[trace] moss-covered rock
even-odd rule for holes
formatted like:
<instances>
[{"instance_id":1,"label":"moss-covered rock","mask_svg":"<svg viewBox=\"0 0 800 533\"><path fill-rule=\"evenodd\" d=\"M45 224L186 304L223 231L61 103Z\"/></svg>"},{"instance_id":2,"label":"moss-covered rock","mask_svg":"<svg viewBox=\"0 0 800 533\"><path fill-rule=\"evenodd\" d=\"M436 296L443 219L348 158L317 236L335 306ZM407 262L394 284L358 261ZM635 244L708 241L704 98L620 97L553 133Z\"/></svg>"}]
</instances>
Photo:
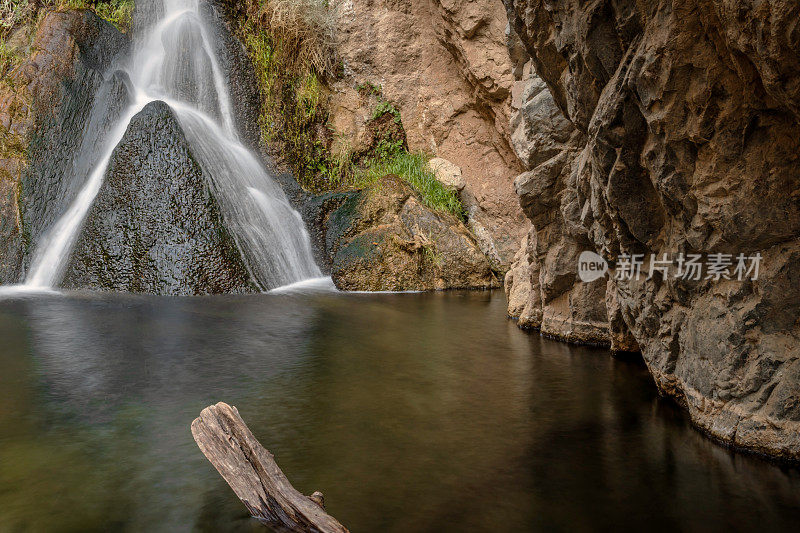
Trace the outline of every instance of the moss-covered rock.
<instances>
[{"instance_id":1,"label":"moss-covered rock","mask_svg":"<svg viewBox=\"0 0 800 533\"><path fill-rule=\"evenodd\" d=\"M474 237L459 219L450 215L436 212L425 206L411 187L397 176L389 175L366 189L342 193L332 193L320 196L310 201L306 208L306 214L324 234L325 249L334 282L341 290L426 290L460 288L489 288L497 286L497 282L486 258L480 250Z\"/></svg>"}]
</instances>

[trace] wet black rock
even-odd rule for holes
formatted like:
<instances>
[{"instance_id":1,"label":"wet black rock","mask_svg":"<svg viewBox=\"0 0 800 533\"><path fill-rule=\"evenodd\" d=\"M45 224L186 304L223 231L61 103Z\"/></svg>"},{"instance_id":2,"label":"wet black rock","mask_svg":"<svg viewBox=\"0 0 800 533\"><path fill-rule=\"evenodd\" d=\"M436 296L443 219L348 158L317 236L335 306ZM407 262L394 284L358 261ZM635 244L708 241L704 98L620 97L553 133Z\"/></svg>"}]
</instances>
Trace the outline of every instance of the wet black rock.
<instances>
[{"instance_id":1,"label":"wet black rock","mask_svg":"<svg viewBox=\"0 0 800 533\"><path fill-rule=\"evenodd\" d=\"M175 115L164 102L152 102L132 119L122 140L114 151L101 189L91 209L68 266L63 285L67 287L177 295L252 292L257 290L234 239L226 229L209 181L197 162Z\"/></svg>"}]
</instances>

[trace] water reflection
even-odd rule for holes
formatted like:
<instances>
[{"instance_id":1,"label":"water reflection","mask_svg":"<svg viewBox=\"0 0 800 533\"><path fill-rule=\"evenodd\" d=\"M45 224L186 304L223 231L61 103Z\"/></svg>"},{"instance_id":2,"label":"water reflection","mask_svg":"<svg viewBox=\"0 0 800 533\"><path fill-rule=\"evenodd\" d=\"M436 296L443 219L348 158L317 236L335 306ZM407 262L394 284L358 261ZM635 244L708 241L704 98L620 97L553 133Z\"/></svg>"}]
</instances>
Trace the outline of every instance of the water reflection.
<instances>
[{"instance_id":1,"label":"water reflection","mask_svg":"<svg viewBox=\"0 0 800 533\"><path fill-rule=\"evenodd\" d=\"M640 365L611 358L605 351L571 347L525 334L504 318L502 295L487 293L364 295L287 293L257 296L185 299L86 295L1 302L0 310L0 529L59 530L238 531L258 528L193 443L188 425L204 406L221 399L235 405L301 491L324 490L329 510L354 531L496 531L552 529L609 529L622 526L658 529L791 528L800 518L800 475L750 457L734 454L707 441L689 427L682 413L657 398L649 376Z\"/></svg>"}]
</instances>

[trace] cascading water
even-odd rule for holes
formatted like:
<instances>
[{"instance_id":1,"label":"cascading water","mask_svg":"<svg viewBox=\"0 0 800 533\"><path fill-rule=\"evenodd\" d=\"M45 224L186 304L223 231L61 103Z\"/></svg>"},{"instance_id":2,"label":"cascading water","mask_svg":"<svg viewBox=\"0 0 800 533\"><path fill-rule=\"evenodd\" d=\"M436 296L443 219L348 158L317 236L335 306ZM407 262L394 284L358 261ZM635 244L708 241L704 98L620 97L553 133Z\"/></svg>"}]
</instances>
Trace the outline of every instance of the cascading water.
<instances>
[{"instance_id":1,"label":"cascading water","mask_svg":"<svg viewBox=\"0 0 800 533\"><path fill-rule=\"evenodd\" d=\"M228 88L215 53L211 36L203 20L197 0L153 0L136 4L145 30L135 42L134 50L123 75L115 74L117 80L126 79L130 102L104 137L106 142L82 147L88 154L81 154L79 158L94 155L95 162L85 174L85 181L69 207L38 242L24 287L31 289L52 287L58 284L84 220L103 183L103 179L114 150L123 137L131 119L150 102L160 100L168 104L177 117L204 173L210 177L212 186L221 206L224 219L235 237L253 275L263 288L274 288L322 276L313 259L309 236L298 213L291 207L285 195L253 154L238 141ZM97 121L107 120L106 113L98 113Z\"/></svg>"}]
</instances>

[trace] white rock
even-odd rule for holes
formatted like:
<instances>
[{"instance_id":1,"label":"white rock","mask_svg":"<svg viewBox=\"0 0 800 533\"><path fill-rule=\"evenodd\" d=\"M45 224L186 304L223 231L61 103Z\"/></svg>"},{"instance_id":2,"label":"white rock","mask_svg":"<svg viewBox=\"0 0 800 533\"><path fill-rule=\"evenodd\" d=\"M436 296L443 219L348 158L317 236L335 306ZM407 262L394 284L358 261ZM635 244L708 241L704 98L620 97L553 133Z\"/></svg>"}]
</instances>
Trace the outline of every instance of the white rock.
<instances>
[{"instance_id":1,"label":"white rock","mask_svg":"<svg viewBox=\"0 0 800 533\"><path fill-rule=\"evenodd\" d=\"M443 158L436 157L429 161L428 166L433 172L437 180L447 188L457 191L463 190L466 184L463 178L460 167L449 161Z\"/></svg>"}]
</instances>

